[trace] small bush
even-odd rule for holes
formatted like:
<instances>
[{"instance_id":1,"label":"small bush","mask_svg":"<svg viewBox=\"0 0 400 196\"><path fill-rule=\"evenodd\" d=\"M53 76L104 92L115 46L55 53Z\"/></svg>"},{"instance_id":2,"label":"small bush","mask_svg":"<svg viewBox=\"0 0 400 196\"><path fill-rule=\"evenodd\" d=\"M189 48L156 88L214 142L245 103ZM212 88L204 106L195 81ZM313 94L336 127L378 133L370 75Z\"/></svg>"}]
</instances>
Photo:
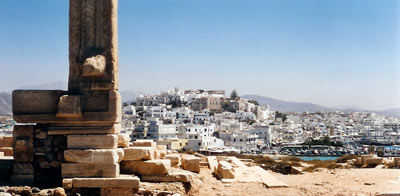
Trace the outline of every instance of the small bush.
<instances>
[{"instance_id":1,"label":"small bush","mask_svg":"<svg viewBox=\"0 0 400 196\"><path fill-rule=\"evenodd\" d=\"M279 159L283 161L298 162L302 162L303 160L297 157L291 156L286 156L288 157L283 157Z\"/></svg>"},{"instance_id":2,"label":"small bush","mask_svg":"<svg viewBox=\"0 0 400 196\"><path fill-rule=\"evenodd\" d=\"M312 165L314 166L307 167L302 170L303 171L308 172L312 172L317 168L325 168L330 169L341 168L342 166L338 164L337 164L335 160L329 160L325 161L317 160L308 161L308 163L314 164Z\"/></svg>"},{"instance_id":3,"label":"small bush","mask_svg":"<svg viewBox=\"0 0 400 196\"><path fill-rule=\"evenodd\" d=\"M345 155L341 157L337 159L336 158L336 163L345 163L349 160L356 159L360 156L357 155Z\"/></svg>"}]
</instances>

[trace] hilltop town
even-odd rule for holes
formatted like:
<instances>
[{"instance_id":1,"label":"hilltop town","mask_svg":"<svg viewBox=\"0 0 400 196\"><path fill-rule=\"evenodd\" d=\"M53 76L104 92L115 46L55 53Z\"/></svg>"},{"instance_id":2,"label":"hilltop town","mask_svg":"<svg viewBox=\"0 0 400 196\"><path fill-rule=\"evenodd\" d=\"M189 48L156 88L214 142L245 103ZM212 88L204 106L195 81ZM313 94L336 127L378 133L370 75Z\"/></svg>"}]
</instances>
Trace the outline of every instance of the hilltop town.
<instances>
[{"instance_id":1,"label":"hilltop town","mask_svg":"<svg viewBox=\"0 0 400 196\"><path fill-rule=\"evenodd\" d=\"M346 148L339 153L358 154L364 153L363 149L359 147L363 144L390 145L400 144L400 118L386 116L370 113L355 112L351 113L337 112L324 112L284 113L277 111L271 111L268 106L261 106L254 100L242 99L235 90L226 98L224 90L191 90L181 91L176 88L157 95L142 95L132 102L123 104L123 132L129 134L132 140L141 139L151 139L160 144L167 145L169 149L180 150L207 151L211 153L216 152L236 152L257 154L272 152L276 146L292 146L299 145L312 140L318 140L328 137L331 142L335 142ZM321 154L337 155L333 152L321 150ZM304 151L298 151L297 154L308 154Z\"/></svg>"}]
</instances>

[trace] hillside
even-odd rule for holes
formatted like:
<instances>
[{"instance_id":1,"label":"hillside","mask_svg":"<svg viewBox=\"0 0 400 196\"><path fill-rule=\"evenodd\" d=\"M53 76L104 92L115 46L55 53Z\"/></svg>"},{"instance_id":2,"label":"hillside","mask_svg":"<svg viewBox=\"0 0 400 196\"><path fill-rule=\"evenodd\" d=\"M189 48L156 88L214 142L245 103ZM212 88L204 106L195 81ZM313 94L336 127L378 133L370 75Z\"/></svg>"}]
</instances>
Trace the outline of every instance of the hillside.
<instances>
[{"instance_id":1,"label":"hillside","mask_svg":"<svg viewBox=\"0 0 400 196\"><path fill-rule=\"evenodd\" d=\"M12 98L11 94L3 92L0 92L0 115L6 115L12 112Z\"/></svg>"},{"instance_id":2,"label":"hillside","mask_svg":"<svg viewBox=\"0 0 400 196\"><path fill-rule=\"evenodd\" d=\"M296 102L284 101L258 95L245 95L240 97L252 100L256 100L261 105L269 105L271 110L275 110L283 112L303 112L307 111L311 112L320 111L329 111L333 110L333 109L322 106L316 104L308 103Z\"/></svg>"}]
</instances>

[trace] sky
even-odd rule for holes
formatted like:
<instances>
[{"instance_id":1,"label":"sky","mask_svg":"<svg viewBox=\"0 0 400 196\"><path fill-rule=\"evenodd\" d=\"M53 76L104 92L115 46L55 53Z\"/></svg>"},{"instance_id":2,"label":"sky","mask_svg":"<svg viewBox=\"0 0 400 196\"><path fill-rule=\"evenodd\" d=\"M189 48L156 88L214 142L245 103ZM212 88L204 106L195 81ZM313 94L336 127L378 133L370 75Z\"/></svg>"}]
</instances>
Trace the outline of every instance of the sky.
<instances>
[{"instance_id":1,"label":"sky","mask_svg":"<svg viewBox=\"0 0 400 196\"><path fill-rule=\"evenodd\" d=\"M120 90L131 90L154 94L175 87L182 89L225 89L228 96L231 89L236 89L240 95L255 94L288 101L307 102L328 106L349 106L367 109L382 109L400 107L400 1L396 0L377 1L370 0L202 0L119 0L118 18L119 32L119 66ZM68 0L19 1L11 0L0 0L0 91L8 91L23 86L55 82L68 80Z\"/></svg>"}]
</instances>

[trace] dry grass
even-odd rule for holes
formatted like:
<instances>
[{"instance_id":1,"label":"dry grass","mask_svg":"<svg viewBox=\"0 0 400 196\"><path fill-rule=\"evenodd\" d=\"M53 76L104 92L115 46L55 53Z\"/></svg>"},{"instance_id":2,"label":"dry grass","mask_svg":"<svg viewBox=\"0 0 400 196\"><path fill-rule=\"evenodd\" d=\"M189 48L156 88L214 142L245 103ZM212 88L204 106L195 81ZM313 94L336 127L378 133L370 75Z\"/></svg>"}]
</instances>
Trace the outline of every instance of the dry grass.
<instances>
[{"instance_id":1,"label":"dry grass","mask_svg":"<svg viewBox=\"0 0 400 196\"><path fill-rule=\"evenodd\" d=\"M356 159L360 156L358 155L345 155L341 157L337 159L336 158L336 163L345 163L349 160Z\"/></svg>"},{"instance_id":2,"label":"dry grass","mask_svg":"<svg viewBox=\"0 0 400 196\"><path fill-rule=\"evenodd\" d=\"M336 163L336 160L329 160L325 161L317 160L316 160L307 161L307 163L313 164L313 166L307 167L302 170L302 171L307 172L313 172L315 169L320 168L325 168L329 169L342 168L342 166Z\"/></svg>"}]
</instances>

